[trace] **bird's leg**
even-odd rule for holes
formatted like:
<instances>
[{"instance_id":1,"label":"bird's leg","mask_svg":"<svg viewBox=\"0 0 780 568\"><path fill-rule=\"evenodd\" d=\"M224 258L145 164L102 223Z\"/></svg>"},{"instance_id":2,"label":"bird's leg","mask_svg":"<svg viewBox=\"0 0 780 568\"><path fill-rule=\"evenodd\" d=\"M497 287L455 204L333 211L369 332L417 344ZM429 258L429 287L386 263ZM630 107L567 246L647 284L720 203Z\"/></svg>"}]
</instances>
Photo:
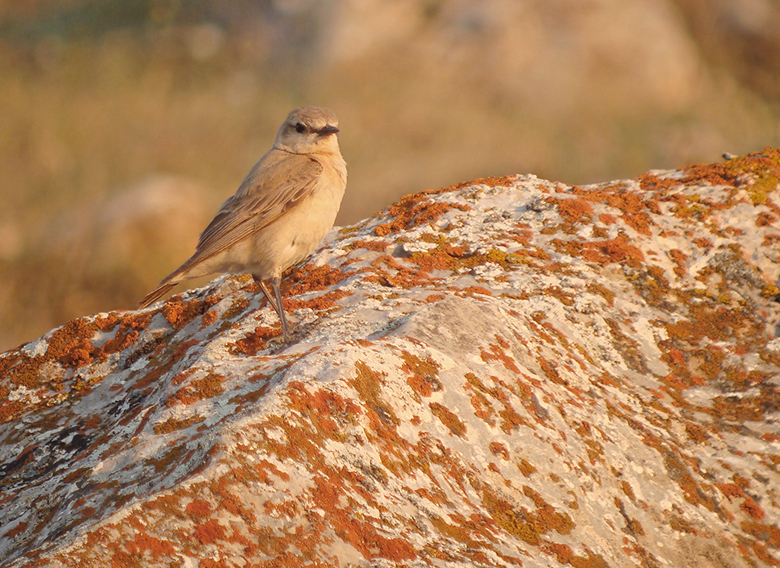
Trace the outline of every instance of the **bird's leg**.
<instances>
[{"instance_id":1,"label":"bird's leg","mask_svg":"<svg viewBox=\"0 0 780 568\"><path fill-rule=\"evenodd\" d=\"M283 305L280 286L281 278L277 277L273 277L269 279L272 290L269 290L268 284L264 281L257 277L253 276L271 305L278 315L281 323L283 335L283 342L287 344L292 342L291 336Z\"/></svg>"},{"instance_id":2,"label":"bird's leg","mask_svg":"<svg viewBox=\"0 0 780 568\"><path fill-rule=\"evenodd\" d=\"M264 281L258 277L253 275L253 278L260 288L264 294L264 295L270 304L277 313L279 312L274 295L268 287L265 281Z\"/></svg>"},{"instance_id":3,"label":"bird's leg","mask_svg":"<svg viewBox=\"0 0 780 568\"><path fill-rule=\"evenodd\" d=\"M280 319L282 327L284 343L288 344L292 342L292 338L283 305L280 285L281 281L281 277L272 277L270 280L273 291L276 298L276 309Z\"/></svg>"}]
</instances>

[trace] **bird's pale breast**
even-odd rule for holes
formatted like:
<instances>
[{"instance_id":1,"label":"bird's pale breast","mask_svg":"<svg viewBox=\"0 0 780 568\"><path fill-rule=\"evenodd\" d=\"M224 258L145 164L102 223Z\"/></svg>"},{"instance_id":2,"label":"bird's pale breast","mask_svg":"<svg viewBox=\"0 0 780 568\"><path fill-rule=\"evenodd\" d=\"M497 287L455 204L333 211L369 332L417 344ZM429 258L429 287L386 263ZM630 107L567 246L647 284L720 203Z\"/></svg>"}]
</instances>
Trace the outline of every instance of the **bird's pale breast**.
<instances>
[{"instance_id":1,"label":"bird's pale breast","mask_svg":"<svg viewBox=\"0 0 780 568\"><path fill-rule=\"evenodd\" d=\"M301 261L313 252L334 223L344 194L346 183L346 167L340 155L335 167L326 163L317 181L316 188L306 199L296 205L278 219L260 231L238 243L207 261L209 272L251 273L263 279L280 276L285 269Z\"/></svg>"}]
</instances>

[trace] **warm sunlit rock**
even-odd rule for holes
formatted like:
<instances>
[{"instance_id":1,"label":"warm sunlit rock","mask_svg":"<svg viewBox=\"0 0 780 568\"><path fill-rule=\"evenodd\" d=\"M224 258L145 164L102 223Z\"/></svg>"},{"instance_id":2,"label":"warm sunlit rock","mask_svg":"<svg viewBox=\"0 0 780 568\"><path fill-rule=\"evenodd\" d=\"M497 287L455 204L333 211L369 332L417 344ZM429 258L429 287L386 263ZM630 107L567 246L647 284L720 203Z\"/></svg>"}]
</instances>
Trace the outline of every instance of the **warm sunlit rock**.
<instances>
[{"instance_id":1,"label":"warm sunlit rock","mask_svg":"<svg viewBox=\"0 0 780 568\"><path fill-rule=\"evenodd\" d=\"M5 566L503 566L587 568L645 566L745 567L780 563L780 408L777 279L780 274L780 151L768 150L747 157L586 187L574 187L526 176L487 179L408 197L376 217L333 234L324 248L289 278L285 305L297 322L296 343L284 348L268 341L279 333L277 317L246 278L227 277L144 311L100 314L75 320L0 358L0 562Z\"/></svg>"}]
</instances>

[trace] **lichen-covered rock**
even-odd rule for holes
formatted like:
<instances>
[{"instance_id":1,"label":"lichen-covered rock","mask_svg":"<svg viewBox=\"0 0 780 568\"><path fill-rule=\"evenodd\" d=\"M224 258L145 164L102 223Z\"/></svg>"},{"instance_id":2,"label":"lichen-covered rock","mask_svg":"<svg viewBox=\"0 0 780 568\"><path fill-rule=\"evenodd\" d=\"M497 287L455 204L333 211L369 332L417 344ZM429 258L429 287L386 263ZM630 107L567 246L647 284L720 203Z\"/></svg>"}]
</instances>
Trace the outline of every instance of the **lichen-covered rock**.
<instances>
[{"instance_id":1,"label":"lichen-covered rock","mask_svg":"<svg viewBox=\"0 0 780 568\"><path fill-rule=\"evenodd\" d=\"M780 274L780 151L770 150L721 163L647 174L637 179L577 188L528 176L493 178L408 197L378 216L336 234L308 265L293 271L285 305L297 321L296 344L285 348L268 341L279 334L277 318L248 279L226 277L145 311L103 314L76 320L0 358L0 560L4 566L130 566L233 567L327 566L742 567L780 565L780 339L775 338L780 318L776 280Z\"/></svg>"}]
</instances>

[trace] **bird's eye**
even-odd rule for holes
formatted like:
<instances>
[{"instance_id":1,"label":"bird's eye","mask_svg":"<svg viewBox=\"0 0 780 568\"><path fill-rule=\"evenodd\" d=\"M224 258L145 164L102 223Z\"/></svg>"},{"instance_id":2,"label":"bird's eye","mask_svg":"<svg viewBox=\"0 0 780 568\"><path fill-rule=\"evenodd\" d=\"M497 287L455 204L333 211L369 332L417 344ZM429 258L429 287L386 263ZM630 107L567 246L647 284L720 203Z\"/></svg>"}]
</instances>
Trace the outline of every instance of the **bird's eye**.
<instances>
[{"instance_id":1,"label":"bird's eye","mask_svg":"<svg viewBox=\"0 0 780 568\"><path fill-rule=\"evenodd\" d=\"M295 128L296 132L301 133L305 132L306 131L306 127L301 123L300 122L296 124Z\"/></svg>"}]
</instances>

